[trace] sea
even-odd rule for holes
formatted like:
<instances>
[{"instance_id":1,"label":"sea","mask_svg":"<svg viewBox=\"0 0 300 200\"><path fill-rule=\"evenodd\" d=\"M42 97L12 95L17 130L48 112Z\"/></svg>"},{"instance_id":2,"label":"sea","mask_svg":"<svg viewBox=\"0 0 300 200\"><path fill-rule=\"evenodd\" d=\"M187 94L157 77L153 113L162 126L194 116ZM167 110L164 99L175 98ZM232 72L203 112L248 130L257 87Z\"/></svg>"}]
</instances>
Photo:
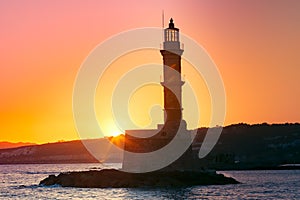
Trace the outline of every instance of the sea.
<instances>
[{"instance_id":1,"label":"sea","mask_svg":"<svg viewBox=\"0 0 300 200\"><path fill-rule=\"evenodd\" d=\"M116 199L120 200L125 199L149 199L153 200L170 199L269 199L300 199L300 170L268 170L246 171L218 171L226 176L233 177L242 184L222 185L198 186L180 188L107 188L103 189L99 188L82 188L62 187L58 185L52 186L40 186L38 182L52 174L57 175L61 172L90 170L94 170L106 168L121 168L121 163L105 163L103 164L37 164L15 165L0 165L0 199Z\"/></svg>"}]
</instances>

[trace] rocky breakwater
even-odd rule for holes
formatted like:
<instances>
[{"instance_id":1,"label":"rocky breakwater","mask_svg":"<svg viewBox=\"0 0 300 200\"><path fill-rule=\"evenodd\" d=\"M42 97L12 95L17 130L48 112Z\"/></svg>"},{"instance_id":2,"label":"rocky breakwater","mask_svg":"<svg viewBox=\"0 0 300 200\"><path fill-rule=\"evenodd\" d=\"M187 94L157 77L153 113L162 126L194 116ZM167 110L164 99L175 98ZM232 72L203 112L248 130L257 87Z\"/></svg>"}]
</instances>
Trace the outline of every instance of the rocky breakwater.
<instances>
[{"instance_id":1,"label":"rocky breakwater","mask_svg":"<svg viewBox=\"0 0 300 200\"><path fill-rule=\"evenodd\" d=\"M160 171L145 173L129 173L113 169L104 169L99 171L93 171L71 172L61 173L57 176L51 175L40 182L40 185L48 186L55 185L59 185L65 187L95 188L126 188L149 187L181 187L199 185L212 185L235 184L240 183L234 179L229 177L225 177L224 175L210 172L192 172L184 171L164 172Z\"/></svg>"}]
</instances>

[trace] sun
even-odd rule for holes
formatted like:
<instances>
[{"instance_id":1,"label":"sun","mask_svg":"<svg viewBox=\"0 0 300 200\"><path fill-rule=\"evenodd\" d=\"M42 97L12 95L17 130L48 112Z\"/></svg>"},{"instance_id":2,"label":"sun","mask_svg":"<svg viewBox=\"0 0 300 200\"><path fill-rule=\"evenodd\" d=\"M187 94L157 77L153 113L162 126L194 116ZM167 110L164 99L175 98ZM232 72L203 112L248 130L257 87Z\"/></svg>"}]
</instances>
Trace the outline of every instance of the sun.
<instances>
[{"instance_id":1,"label":"sun","mask_svg":"<svg viewBox=\"0 0 300 200\"><path fill-rule=\"evenodd\" d=\"M102 135L105 137L109 137L113 136L114 137L124 133L121 128L117 125L113 119L113 117L107 118L109 117L105 118L103 116L102 120L101 118L98 118L98 124L101 130Z\"/></svg>"},{"instance_id":2,"label":"sun","mask_svg":"<svg viewBox=\"0 0 300 200\"><path fill-rule=\"evenodd\" d=\"M110 136L114 136L114 137L119 135L123 133L122 132L118 130L115 130L111 132Z\"/></svg>"},{"instance_id":3,"label":"sun","mask_svg":"<svg viewBox=\"0 0 300 200\"><path fill-rule=\"evenodd\" d=\"M106 129L104 135L109 137L111 136L115 137L121 134L123 134L123 133L115 124L111 123L110 123L104 128Z\"/></svg>"}]
</instances>

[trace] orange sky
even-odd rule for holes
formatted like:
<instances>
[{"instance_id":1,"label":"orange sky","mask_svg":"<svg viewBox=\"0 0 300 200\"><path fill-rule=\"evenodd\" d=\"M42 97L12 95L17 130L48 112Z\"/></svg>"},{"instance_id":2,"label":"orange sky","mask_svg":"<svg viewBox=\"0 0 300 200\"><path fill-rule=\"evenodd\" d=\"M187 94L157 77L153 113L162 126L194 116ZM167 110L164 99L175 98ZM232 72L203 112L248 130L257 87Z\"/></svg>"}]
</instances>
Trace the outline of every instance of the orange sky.
<instances>
[{"instance_id":1,"label":"orange sky","mask_svg":"<svg viewBox=\"0 0 300 200\"><path fill-rule=\"evenodd\" d=\"M237 0L221 1L162 1L158 0L148 1L74 1L68 0L64 1L54 0L44 1L33 0L29 1L0 1L0 70L0 89L1 93L0 104L0 141L45 143L61 140L70 140L78 138L75 128L72 113L72 93L74 81L81 64L92 49L98 44L114 34L130 29L144 27L161 27L161 10L165 9L165 18L173 17L176 25L183 32L193 38L206 49L218 67L225 86L227 102L227 111L225 125L242 122L251 123L275 123L300 122L300 89L299 85L300 69L300 11L300 0L251 0L241 1Z\"/></svg>"}]
</instances>

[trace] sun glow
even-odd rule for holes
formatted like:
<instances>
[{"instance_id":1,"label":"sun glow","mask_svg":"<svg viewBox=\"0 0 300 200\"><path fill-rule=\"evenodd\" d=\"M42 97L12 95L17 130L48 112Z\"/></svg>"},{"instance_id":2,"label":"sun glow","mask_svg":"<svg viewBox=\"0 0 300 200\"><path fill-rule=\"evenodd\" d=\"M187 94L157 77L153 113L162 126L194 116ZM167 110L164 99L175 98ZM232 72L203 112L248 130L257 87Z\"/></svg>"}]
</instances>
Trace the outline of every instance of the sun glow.
<instances>
[{"instance_id":1,"label":"sun glow","mask_svg":"<svg viewBox=\"0 0 300 200\"><path fill-rule=\"evenodd\" d=\"M112 130L110 135L116 137L114 136L118 136L122 134L122 132L118 130Z\"/></svg>"}]
</instances>

